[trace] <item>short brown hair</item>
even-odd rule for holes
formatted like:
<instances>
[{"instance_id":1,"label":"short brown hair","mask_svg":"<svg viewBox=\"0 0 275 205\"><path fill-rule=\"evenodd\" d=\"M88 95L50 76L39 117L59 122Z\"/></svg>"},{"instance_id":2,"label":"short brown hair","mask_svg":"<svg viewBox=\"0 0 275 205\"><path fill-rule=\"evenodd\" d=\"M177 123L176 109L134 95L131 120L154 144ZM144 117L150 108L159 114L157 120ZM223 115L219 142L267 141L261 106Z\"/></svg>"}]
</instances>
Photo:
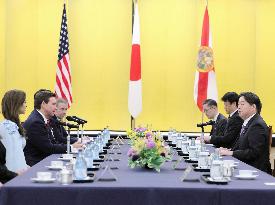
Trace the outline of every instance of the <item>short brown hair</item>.
<instances>
[{"instance_id":1,"label":"short brown hair","mask_svg":"<svg viewBox=\"0 0 275 205\"><path fill-rule=\"evenodd\" d=\"M41 106L42 102L48 103L50 98L52 97L56 97L56 94L52 92L49 90L43 89L41 89L35 93L34 98L34 108L37 109L41 109Z\"/></svg>"},{"instance_id":2,"label":"short brown hair","mask_svg":"<svg viewBox=\"0 0 275 205\"><path fill-rule=\"evenodd\" d=\"M9 120L17 124L19 133L23 136L25 135L25 133L20 121L19 116L19 110L20 108L26 100L26 94L24 91L15 89L13 90L7 91L2 99L1 105L2 107L2 113L5 119Z\"/></svg>"}]
</instances>

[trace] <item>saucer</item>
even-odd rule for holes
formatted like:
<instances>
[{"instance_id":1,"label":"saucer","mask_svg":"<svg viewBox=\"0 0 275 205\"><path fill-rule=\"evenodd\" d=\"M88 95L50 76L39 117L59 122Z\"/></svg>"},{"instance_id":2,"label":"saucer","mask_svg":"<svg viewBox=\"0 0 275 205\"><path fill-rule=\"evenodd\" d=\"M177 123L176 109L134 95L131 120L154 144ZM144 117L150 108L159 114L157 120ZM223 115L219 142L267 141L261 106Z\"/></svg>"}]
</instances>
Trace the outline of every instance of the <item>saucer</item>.
<instances>
[{"instance_id":1,"label":"saucer","mask_svg":"<svg viewBox=\"0 0 275 205\"><path fill-rule=\"evenodd\" d=\"M89 176L88 176L84 179L73 179L73 182L76 183L87 183L95 181L94 180L94 178Z\"/></svg>"},{"instance_id":2,"label":"saucer","mask_svg":"<svg viewBox=\"0 0 275 205\"><path fill-rule=\"evenodd\" d=\"M38 183L51 183L55 181L56 179L56 178L42 179L38 178L34 177L36 178L31 178L31 181Z\"/></svg>"},{"instance_id":3,"label":"saucer","mask_svg":"<svg viewBox=\"0 0 275 205\"><path fill-rule=\"evenodd\" d=\"M227 182L231 181L227 178L218 179L214 179L210 177L209 178L208 177L209 181L216 182L220 182L218 183L223 182Z\"/></svg>"},{"instance_id":4,"label":"saucer","mask_svg":"<svg viewBox=\"0 0 275 205\"><path fill-rule=\"evenodd\" d=\"M58 160L65 161L70 161L74 158L67 158L59 157Z\"/></svg>"},{"instance_id":5,"label":"saucer","mask_svg":"<svg viewBox=\"0 0 275 205\"><path fill-rule=\"evenodd\" d=\"M236 175L234 176L238 179L254 179L260 175Z\"/></svg>"},{"instance_id":6,"label":"saucer","mask_svg":"<svg viewBox=\"0 0 275 205\"><path fill-rule=\"evenodd\" d=\"M210 174L203 174L201 177L201 179L207 183L208 184L215 184L224 185L228 184L229 181L230 183L230 178L226 177L222 178L218 180L215 179L215 180L210 177Z\"/></svg>"},{"instance_id":7,"label":"saucer","mask_svg":"<svg viewBox=\"0 0 275 205\"><path fill-rule=\"evenodd\" d=\"M191 163L198 163L198 159L196 158L189 158L184 160L186 161L184 162Z\"/></svg>"},{"instance_id":8,"label":"saucer","mask_svg":"<svg viewBox=\"0 0 275 205\"><path fill-rule=\"evenodd\" d=\"M63 169L63 166L44 166L51 170L59 170Z\"/></svg>"},{"instance_id":9,"label":"saucer","mask_svg":"<svg viewBox=\"0 0 275 205\"><path fill-rule=\"evenodd\" d=\"M95 171L99 170L100 166L99 163L98 165L94 165L90 168L87 168L88 171Z\"/></svg>"}]
</instances>

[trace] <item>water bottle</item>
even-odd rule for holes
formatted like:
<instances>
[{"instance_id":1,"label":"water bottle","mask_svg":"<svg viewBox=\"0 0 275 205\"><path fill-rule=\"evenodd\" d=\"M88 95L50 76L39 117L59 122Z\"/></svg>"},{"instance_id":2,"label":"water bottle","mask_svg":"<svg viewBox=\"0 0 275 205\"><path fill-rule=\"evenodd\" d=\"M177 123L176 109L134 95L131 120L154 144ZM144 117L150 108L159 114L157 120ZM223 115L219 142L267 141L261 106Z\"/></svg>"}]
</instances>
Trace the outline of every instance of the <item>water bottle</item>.
<instances>
[{"instance_id":1,"label":"water bottle","mask_svg":"<svg viewBox=\"0 0 275 205\"><path fill-rule=\"evenodd\" d=\"M192 137L190 146L195 146L196 145L195 142L195 138L193 138Z\"/></svg>"},{"instance_id":2,"label":"water bottle","mask_svg":"<svg viewBox=\"0 0 275 205\"><path fill-rule=\"evenodd\" d=\"M110 141L110 132L107 126L106 132L107 138L107 143L108 141L109 139Z\"/></svg>"},{"instance_id":3,"label":"water bottle","mask_svg":"<svg viewBox=\"0 0 275 205\"><path fill-rule=\"evenodd\" d=\"M106 133L106 129L105 127L101 134L101 138L102 137L105 144L107 143L107 137Z\"/></svg>"},{"instance_id":4,"label":"water bottle","mask_svg":"<svg viewBox=\"0 0 275 205\"><path fill-rule=\"evenodd\" d=\"M75 179L80 180L82 180L86 178L87 176L87 165L83 155L83 151L84 150L80 149L77 157L76 160L74 167L74 175Z\"/></svg>"},{"instance_id":5,"label":"water bottle","mask_svg":"<svg viewBox=\"0 0 275 205\"><path fill-rule=\"evenodd\" d=\"M170 128L168 134L168 140L171 141L172 141L172 128Z\"/></svg>"},{"instance_id":6,"label":"water bottle","mask_svg":"<svg viewBox=\"0 0 275 205\"><path fill-rule=\"evenodd\" d=\"M187 135L185 133L183 136L183 141L187 141Z\"/></svg>"},{"instance_id":7,"label":"water bottle","mask_svg":"<svg viewBox=\"0 0 275 205\"><path fill-rule=\"evenodd\" d=\"M88 143L84 153L84 156L87 164L87 168L92 168L93 166L93 150L91 148L91 143Z\"/></svg>"},{"instance_id":8,"label":"water bottle","mask_svg":"<svg viewBox=\"0 0 275 205\"><path fill-rule=\"evenodd\" d=\"M93 144L93 147L92 145L94 159L99 159L99 148L100 150L97 140L97 138Z\"/></svg>"},{"instance_id":9,"label":"water bottle","mask_svg":"<svg viewBox=\"0 0 275 205\"><path fill-rule=\"evenodd\" d=\"M105 146L108 142L107 130L105 127L103 135L104 142L104 144Z\"/></svg>"},{"instance_id":10,"label":"water bottle","mask_svg":"<svg viewBox=\"0 0 275 205\"><path fill-rule=\"evenodd\" d=\"M97 142L99 146L99 152L103 152L103 144L104 146L103 136L101 135L99 135L97 141Z\"/></svg>"}]
</instances>

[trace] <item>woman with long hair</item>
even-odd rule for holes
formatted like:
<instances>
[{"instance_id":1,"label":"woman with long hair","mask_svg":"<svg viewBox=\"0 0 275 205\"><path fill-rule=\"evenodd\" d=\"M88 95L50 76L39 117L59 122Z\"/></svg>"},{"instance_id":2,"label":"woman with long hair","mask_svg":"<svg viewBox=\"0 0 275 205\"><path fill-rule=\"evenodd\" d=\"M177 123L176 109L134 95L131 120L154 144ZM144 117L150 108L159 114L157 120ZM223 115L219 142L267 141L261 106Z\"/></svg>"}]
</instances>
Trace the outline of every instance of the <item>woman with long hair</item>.
<instances>
[{"instance_id":1,"label":"woman with long hair","mask_svg":"<svg viewBox=\"0 0 275 205\"><path fill-rule=\"evenodd\" d=\"M0 124L0 140L6 150L5 164L8 170L13 172L20 173L28 168L28 166L26 163L24 154L23 150L26 144L25 133L20 121L19 114L25 114L26 108L26 95L24 91L18 90L11 90L6 92L2 100L1 107L2 105L2 112L4 119Z\"/></svg>"}]
</instances>

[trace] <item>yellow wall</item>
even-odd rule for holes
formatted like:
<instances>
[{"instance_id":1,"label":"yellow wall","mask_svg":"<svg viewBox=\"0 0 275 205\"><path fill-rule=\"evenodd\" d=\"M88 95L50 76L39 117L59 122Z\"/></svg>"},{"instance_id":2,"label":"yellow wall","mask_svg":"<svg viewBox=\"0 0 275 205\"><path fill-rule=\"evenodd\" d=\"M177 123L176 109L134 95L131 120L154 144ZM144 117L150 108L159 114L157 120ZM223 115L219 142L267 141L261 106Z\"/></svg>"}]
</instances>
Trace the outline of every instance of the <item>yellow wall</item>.
<instances>
[{"instance_id":1,"label":"yellow wall","mask_svg":"<svg viewBox=\"0 0 275 205\"><path fill-rule=\"evenodd\" d=\"M107 125L114 129L128 129L130 125L130 117L127 106L129 71L131 44L131 0L68 0L68 18L73 85L74 103L68 114L75 114L87 119L89 123L86 129L100 129ZM201 120L201 115L196 106L193 99L193 88L196 60L205 5L205 0L139 0L139 5L141 25L141 48L143 91L143 111L137 120L137 124L152 124L153 128L165 130L171 127L187 131L199 131L194 125ZM275 124L273 101L275 97L274 65L273 61L275 42L275 14L272 9L275 8L275 0L209 0L210 23L212 31L215 63L219 96L228 91L256 91L263 101L263 116L269 124ZM0 94L11 88L19 88L25 90L28 95L28 115L31 111L33 106L33 93L40 88L54 88L58 45L63 0L0 0ZM222 102L219 109L223 111Z\"/></svg>"},{"instance_id":2,"label":"yellow wall","mask_svg":"<svg viewBox=\"0 0 275 205\"><path fill-rule=\"evenodd\" d=\"M5 0L0 0L0 96L2 96L4 91L5 83L5 10L6 12L5 4Z\"/></svg>"}]
</instances>

